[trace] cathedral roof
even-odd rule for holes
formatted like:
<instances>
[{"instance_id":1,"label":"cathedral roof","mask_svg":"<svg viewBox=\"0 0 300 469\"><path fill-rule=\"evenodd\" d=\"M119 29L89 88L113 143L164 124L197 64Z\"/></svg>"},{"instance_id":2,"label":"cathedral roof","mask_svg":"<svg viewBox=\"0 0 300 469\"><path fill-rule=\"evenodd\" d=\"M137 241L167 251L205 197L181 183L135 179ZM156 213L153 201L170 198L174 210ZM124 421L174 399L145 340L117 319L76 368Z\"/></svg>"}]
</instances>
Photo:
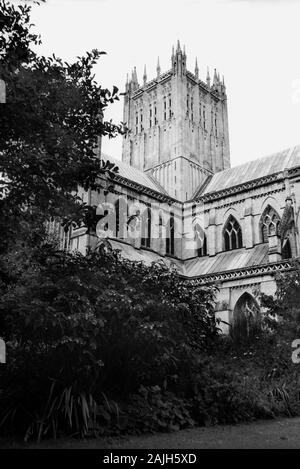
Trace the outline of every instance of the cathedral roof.
<instances>
[{"instance_id":1,"label":"cathedral roof","mask_svg":"<svg viewBox=\"0 0 300 469\"><path fill-rule=\"evenodd\" d=\"M160 193L167 195L166 191L162 187L152 176L149 176L145 173L128 164L124 163L124 162L109 155L102 154L102 158L111 162L118 166L119 170L117 175L128 180L128 181L132 181L142 186Z\"/></svg>"},{"instance_id":2,"label":"cathedral roof","mask_svg":"<svg viewBox=\"0 0 300 469\"><path fill-rule=\"evenodd\" d=\"M286 169L289 169L295 167L300 166L300 146L296 146L282 151L256 160L250 161L246 163L214 174L210 181L201 194L202 195L226 189L243 184L250 181L281 172Z\"/></svg>"},{"instance_id":3,"label":"cathedral roof","mask_svg":"<svg viewBox=\"0 0 300 469\"><path fill-rule=\"evenodd\" d=\"M124 243L114 239L110 239L109 241L113 249L120 249L122 256L133 261L142 261L149 266L153 262L163 261L168 267L172 266L176 268L179 273L185 277L190 278L220 274L241 269L250 268L256 266L268 264L268 252L269 248L268 243L259 244L250 249L243 248L219 253L214 256L197 257L189 260L181 260L164 256L150 250L134 248L131 244Z\"/></svg>"},{"instance_id":4,"label":"cathedral roof","mask_svg":"<svg viewBox=\"0 0 300 469\"><path fill-rule=\"evenodd\" d=\"M151 250L145 249L137 249L130 244L120 241L116 239L109 239L109 243L113 249L120 250L123 257L132 261L144 262L146 265L150 265L154 262L163 262L169 267L173 266L177 269L179 273L183 273L183 261L175 258L170 258L166 256L163 256Z\"/></svg>"},{"instance_id":5,"label":"cathedral roof","mask_svg":"<svg viewBox=\"0 0 300 469\"><path fill-rule=\"evenodd\" d=\"M211 274L234 270L242 268L248 268L254 266L268 263L268 250L269 248L268 243L264 243L255 246L251 249L247 249L243 248L219 253L214 256L208 256L195 258L185 261L184 262L182 274L188 277L196 277Z\"/></svg>"}]
</instances>

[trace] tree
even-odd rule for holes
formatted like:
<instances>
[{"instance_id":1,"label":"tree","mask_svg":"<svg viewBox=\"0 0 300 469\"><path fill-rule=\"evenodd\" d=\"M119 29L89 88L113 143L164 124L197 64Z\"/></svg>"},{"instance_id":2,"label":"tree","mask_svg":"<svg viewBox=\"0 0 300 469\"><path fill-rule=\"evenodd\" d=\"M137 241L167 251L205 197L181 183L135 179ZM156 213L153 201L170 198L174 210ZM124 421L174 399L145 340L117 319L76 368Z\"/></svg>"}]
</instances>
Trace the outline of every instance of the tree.
<instances>
[{"instance_id":1,"label":"tree","mask_svg":"<svg viewBox=\"0 0 300 469\"><path fill-rule=\"evenodd\" d=\"M0 192L0 231L0 331L7 345L7 363L0 371L0 431L26 432L26 438L33 434L39 437L64 431L86 434L91 420L107 416L101 408L105 393L119 400L128 399L143 386L169 390L184 395L191 394L193 373L197 378L201 352L208 349L217 333L213 311L214 290L191 286L163 264L146 265L122 259L119 254L101 244L99 250L82 255L61 251L45 237L45 221L53 218L62 220L66 227L70 223L84 223L88 228L94 224L94 208L86 206L75 193L79 185L86 190L99 189L99 175L105 175L112 179L117 169L109 162L103 164L97 154L99 138L105 135L111 137L122 132L123 126L104 121L105 108L119 98L116 86L111 92L97 84L93 72L93 66L104 52L94 50L70 64L56 57L40 57L32 49L41 42L30 26L30 5L15 6L6 0L0 0L0 77L6 82L7 102L0 110L0 173L2 177Z\"/></svg>"},{"instance_id":2,"label":"tree","mask_svg":"<svg viewBox=\"0 0 300 469\"><path fill-rule=\"evenodd\" d=\"M268 314L265 319L267 326L280 332L289 342L298 337L300 332L300 264L299 260L294 260L291 270L286 272L280 273L276 275L276 285L277 287L275 296L262 295L262 304L266 309Z\"/></svg>"},{"instance_id":3,"label":"tree","mask_svg":"<svg viewBox=\"0 0 300 469\"><path fill-rule=\"evenodd\" d=\"M48 58L37 55L32 48L40 44L40 37L32 32L30 21L31 6L25 5L15 6L6 0L0 0L0 21L1 25L0 38L0 77L6 82L7 104L1 107L0 122L0 173L2 177L0 188L1 231L0 252L5 253L21 239L34 245L44 238L43 222L52 217L64 220L66 224L72 222L81 223L91 219L90 210L76 194L78 186L88 189L95 189L99 183L99 174L109 174L111 178L117 170L108 162L104 164L99 159L97 152L100 136L113 137L122 131L122 126L104 120L104 111L108 105L119 99L116 86L110 91L98 85L93 74L93 67L97 61L105 52L93 50L73 63L64 62L54 55Z\"/></svg>"}]
</instances>

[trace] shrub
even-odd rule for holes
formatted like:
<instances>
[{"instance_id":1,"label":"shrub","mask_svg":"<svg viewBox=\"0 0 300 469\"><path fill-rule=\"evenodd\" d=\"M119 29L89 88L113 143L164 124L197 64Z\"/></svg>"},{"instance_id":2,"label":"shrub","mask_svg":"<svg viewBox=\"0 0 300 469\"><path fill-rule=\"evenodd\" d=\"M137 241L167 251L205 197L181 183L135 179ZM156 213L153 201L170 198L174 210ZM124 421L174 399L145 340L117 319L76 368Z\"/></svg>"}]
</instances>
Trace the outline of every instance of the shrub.
<instances>
[{"instance_id":1,"label":"shrub","mask_svg":"<svg viewBox=\"0 0 300 469\"><path fill-rule=\"evenodd\" d=\"M143 264L122 259L118 253L102 245L97 252L90 253L86 256L56 251L48 244L41 249L37 249L28 263L20 269L17 278L3 290L0 301L0 312L3 335L7 345L7 365L1 369L0 420L2 431L22 432L27 435L56 434L60 431L85 435L88 430L87 422L95 407L103 402L103 393L113 400L122 401L137 393L141 386L169 388L187 388L197 351L206 350L217 333L213 313L213 289L193 288L184 283L175 271L170 270L163 264L154 264L148 267ZM69 393L74 414L72 419L66 409L66 397Z\"/></svg>"}]
</instances>

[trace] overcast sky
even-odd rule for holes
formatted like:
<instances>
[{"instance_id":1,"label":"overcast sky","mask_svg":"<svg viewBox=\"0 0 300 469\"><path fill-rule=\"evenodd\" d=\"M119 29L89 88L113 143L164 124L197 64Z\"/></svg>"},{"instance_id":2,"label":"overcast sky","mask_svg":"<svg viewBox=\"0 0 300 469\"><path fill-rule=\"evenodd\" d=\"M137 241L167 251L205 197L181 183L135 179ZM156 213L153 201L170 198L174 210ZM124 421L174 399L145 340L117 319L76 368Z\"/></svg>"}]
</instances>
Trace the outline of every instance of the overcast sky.
<instances>
[{"instance_id":1,"label":"overcast sky","mask_svg":"<svg viewBox=\"0 0 300 469\"><path fill-rule=\"evenodd\" d=\"M158 54L162 72L169 70L172 45L179 39L186 47L188 69L193 72L196 55L198 60L200 78L205 79L207 66L213 71L215 67L224 76L227 89L232 166L263 156L300 143L300 0L94 0L48 0L46 4L33 9L32 19L42 37L41 53L48 55L54 53L67 61L96 47L107 52L95 69L98 82L107 88L115 85L123 92L127 73L136 65L139 81L142 82L143 68L147 65L148 80L154 78ZM121 159L121 138L103 142L103 151ZM112 105L106 117L118 122L122 120L122 102Z\"/></svg>"}]
</instances>

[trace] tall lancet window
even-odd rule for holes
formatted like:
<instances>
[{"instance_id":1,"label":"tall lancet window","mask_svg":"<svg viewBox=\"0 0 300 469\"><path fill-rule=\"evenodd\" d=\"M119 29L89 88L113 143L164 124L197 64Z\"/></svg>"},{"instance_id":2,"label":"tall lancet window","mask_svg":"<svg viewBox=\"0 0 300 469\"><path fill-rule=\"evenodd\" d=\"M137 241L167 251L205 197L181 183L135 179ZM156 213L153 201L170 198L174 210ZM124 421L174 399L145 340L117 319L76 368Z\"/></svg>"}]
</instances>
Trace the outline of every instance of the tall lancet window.
<instances>
[{"instance_id":1,"label":"tall lancet window","mask_svg":"<svg viewBox=\"0 0 300 469\"><path fill-rule=\"evenodd\" d=\"M115 218L116 222L115 229L115 236L118 237L119 237L120 231L120 203L119 199L117 199L114 204L115 212Z\"/></svg>"},{"instance_id":2,"label":"tall lancet window","mask_svg":"<svg viewBox=\"0 0 300 469\"><path fill-rule=\"evenodd\" d=\"M203 230L199 224L197 223L194 227L194 239L196 247L196 252L198 257L202 257L207 255L207 239L205 234Z\"/></svg>"},{"instance_id":3,"label":"tall lancet window","mask_svg":"<svg viewBox=\"0 0 300 469\"><path fill-rule=\"evenodd\" d=\"M242 237L242 231L240 226L236 219L231 215L228 219L226 224L224 228L224 246L226 251L241 248L243 244Z\"/></svg>"},{"instance_id":4,"label":"tall lancet window","mask_svg":"<svg viewBox=\"0 0 300 469\"><path fill-rule=\"evenodd\" d=\"M136 135L138 132L138 114L136 111Z\"/></svg>"},{"instance_id":5,"label":"tall lancet window","mask_svg":"<svg viewBox=\"0 0 300 469\"><path fill-rule=\"evenodd\" d=\"M140 132L143 132L143 111L141 108L140 113Z\"/></svg>"},{"instance_id":6,"label":"tall lancet window","mask_svg":"<svg viewBox=\"0 0 300 469\"><path fill-rule=\"evenodd\" d=\"M280 218L278 214L275 210L274 208L269 205L268 205L264 211L262 215L260 220L261 240L262 242L267 243L268 241L268 236L277 234L280 221Z\"/></svg>"},{"instance_id":7,"label":"tall lancet window","mask_svg":"<svg viewBox=\"0 0 300 469\"><path fill-rule=\"evenodd\" d=\"M285 239L283 242L282 247L282 259L288 259L292 258L292 252L291 245L289 239Z\"/></svg>"},{"instance_id":8,"label":"tall lancet window","mask_svg":"<svg viewBox=\"0 0 300 469\"><path fill-rule=\"evenodd\" d=\"M174 213L172 213L171 212L169 221L166 228L166 254L173 255L174 255L175 251L175 230Z\"/></svg>"},{"instance_id":9,"label":"tall lancet window","mask_svg":"<svg viewBox=\"0 0 300 469\"><path fill-rule=\"evenodd\" d=\"M202 257L207 255L207 239L205 234L204 233L203 243L201 247L199 249L198 247L197 253L198 257Z\"/></svg>"},{"instance_id":10,"label":"tall lancet window","mask_svg":"<svg viewBox=\"0 0 300 469\"><path fill-rule=\"evenodd\" d=\"M217 138L218 134L217 119L217 114L215 114L215 135Z\"/></svg>"},{"instance_id":11,"label":"tall lancet window","mask_svg":"<svg viewBox=\"0 0 300 469\"><path fill-rule=\"evenodd\" d=\"M148 207L143 211L142 215L141 228L141 245L145 247L150 248L151 246L151 209L152 208Z\"/></svg>"}]
</instances>

